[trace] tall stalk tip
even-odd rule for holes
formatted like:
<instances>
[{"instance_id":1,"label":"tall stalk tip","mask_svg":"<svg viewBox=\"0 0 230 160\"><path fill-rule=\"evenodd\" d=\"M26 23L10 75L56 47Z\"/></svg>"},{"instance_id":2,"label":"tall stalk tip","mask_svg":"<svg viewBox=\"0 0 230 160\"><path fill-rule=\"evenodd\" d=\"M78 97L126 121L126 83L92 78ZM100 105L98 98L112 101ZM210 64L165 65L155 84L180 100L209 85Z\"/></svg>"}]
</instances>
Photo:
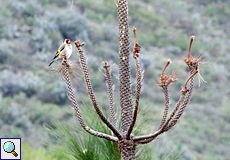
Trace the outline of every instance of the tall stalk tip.
<instances>
[{"instance_id":1,"label":"tall stalk tip","mask_svg":"<svg viewBox=\"0 0 230 160\"><path fill-rule=\"evenodd\" d=\"M190 57L190 53L192 44L194 39L195 39L195 36L191 36L190 39L190 43L188 53L188 59Z\"/></svg>"}]
</instances>

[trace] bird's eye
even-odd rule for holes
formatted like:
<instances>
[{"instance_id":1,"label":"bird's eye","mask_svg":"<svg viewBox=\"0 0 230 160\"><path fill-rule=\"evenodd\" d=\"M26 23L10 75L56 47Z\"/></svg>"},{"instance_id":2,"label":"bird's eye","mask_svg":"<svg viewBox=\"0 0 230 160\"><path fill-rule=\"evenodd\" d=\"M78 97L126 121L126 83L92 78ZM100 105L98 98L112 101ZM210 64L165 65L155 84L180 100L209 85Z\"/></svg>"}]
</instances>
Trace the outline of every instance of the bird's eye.
<instances>
[{"instance_id":1,"label":"bird's eye","mask_svg":"<svg viewBox=\"0 0 230 160\"><path fill-rule=\"evenodd\" d=\"M68 43L69 45L70 41L69 38L68 40L67 38L66 43Z\"/></svg>"}]
</instances>

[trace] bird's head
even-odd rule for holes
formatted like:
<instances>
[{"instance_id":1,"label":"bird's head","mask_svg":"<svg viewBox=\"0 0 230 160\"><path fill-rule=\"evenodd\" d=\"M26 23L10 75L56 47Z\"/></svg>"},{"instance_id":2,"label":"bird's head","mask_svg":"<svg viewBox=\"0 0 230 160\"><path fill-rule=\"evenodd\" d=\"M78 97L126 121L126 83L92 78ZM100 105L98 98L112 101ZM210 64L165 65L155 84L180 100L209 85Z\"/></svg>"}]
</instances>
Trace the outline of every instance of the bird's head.
<instances>
[{"instance_id":1,"label":"bird's head","mask_svg":"<svg viewBox=\"0 0 230 160\"><path fill-rule=\"evenodd\" d=\"M69 39L67 39L65 40L66 44L70 44L71 42L71 40Z\"/></svg>"}]
</instances>

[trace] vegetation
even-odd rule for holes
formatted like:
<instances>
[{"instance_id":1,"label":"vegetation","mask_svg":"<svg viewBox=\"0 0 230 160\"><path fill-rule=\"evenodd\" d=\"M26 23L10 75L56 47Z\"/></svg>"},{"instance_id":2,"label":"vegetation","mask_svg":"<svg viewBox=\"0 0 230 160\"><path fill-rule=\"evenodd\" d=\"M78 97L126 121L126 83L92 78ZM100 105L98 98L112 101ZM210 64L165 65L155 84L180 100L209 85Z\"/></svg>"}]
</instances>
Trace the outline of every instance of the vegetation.
<instances>
[{"instance_id":1,"label":"vegetation","mask_svg":"<svg viewBox=\"0 0 230 160\"><path fill-rule=\"evenodd\" d=\"M102 70L101 61L115 62L112 72L116 93L118 93L118 53L118 34L116 8L114 1L103 1L83 0L75 1L71 10L71 1L50 0L34 1L25 0L19 1L8 0L1 3L0 10L0 108L0 137L22 137L34 150L48 146L52 147L48 133L44 126L46 124L52 125L50 122L53 117L57 117L65 124L70 124L78 127L78 122L72 121L73 117L70 113L68 97L64 82L51 73L48 63L53 57L54 53L64 38L70 37L72 41L79 39L87 44L84 49L87 56L87 61L90 74L93 78L92 83L96 96L103 109L107 113L106 87L102 82L105 78L98 72L98 68ZM144 85L140 100L141 106L139 119L146 119L146 127L140 131L144 134L153 131L152 126L157 127L164 109L162 105L164 101L162 91L152 81L157 81L164 63L170 58L172 62L171 67L178 72L179 80L170 88L170 92L178 94L172 94L171 107L175 104L179 96L179 92L186 76L185 64L181 62L187 50L189 36L196 35L192 50L196 55L204 55L204 61L210 61L210 64L201 66L201 74L208 83L199 87L192 97L192 102L188 107L180 123L167 133L163 135L148 146L153 157L160 153L164 156L175 151L175 156L183 153L183 159L225 159L229 158L230 135L229 102L230 90L229 81L230 69L228 65L230 59L229 54L230 48L229 41L230 25L228 18L230 5L229 1L203 0L199 1L183 0L172 1L166 0L158 1L148 0L140 1L134 0L129 2L130 20L130 26L135 26L138 30L138 42L142 47L142 54L140 58L141 68L145 70L144 77ZM86 92L81 75L79 75L76 97L83 102L87 103ZM132 79L135 79L135 62L131 60L131 69ZM75 49L70 60L76 60ZM13 117L9 122L6 117ZM162 152L155 152L158 148Z\"/></svg>"}]
</instances>

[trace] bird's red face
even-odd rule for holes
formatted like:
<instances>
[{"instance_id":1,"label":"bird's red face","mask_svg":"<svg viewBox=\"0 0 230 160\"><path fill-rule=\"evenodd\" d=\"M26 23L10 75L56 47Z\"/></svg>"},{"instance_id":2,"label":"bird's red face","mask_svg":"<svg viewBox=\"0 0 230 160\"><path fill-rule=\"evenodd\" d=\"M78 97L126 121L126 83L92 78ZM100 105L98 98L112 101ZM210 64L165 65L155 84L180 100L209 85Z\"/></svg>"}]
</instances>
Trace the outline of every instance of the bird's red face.
<instances>
[{"instance_id":1,"label":"bird's red face","mask_svg":"<svg viewBox=\"0 0 230 160\"><path fill-rule=\"evenodd\" d=\"M69 44L71 43L71 40L70 39L66 39L66 43Z\"/></svg>"}]
</instances>

